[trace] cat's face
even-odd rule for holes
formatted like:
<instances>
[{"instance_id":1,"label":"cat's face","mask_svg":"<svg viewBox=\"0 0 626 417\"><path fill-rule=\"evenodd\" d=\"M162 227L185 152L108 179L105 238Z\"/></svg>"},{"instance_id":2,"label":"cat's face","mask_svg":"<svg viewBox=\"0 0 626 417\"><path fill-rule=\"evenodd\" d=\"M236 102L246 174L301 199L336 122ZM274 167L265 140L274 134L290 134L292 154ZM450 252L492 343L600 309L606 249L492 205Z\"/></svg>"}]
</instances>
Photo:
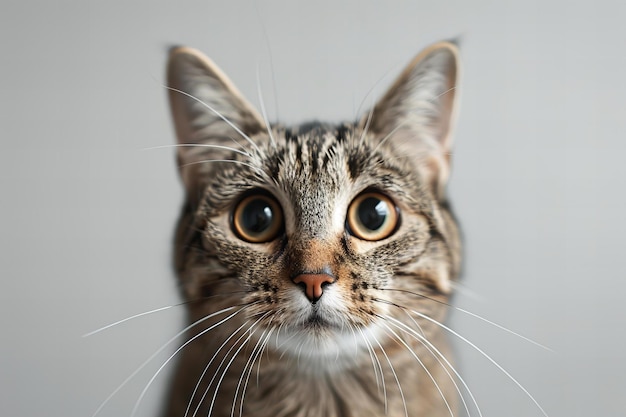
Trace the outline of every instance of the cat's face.
<instances>
[{"instance_id":1,"label":"cat's face","mask_svg":"<svg viewBox=\"0 0 626 417\"><path fill-rule=\"evenodd\" d=\"M451 120L453 116L457 81L456 48L444 42L431 47L415 59L381 101L357 123L334 126L316 123L294 128L271 126L252 109L214 64L194 50L180 48L173 51L169 68L170 96L180 144L178 157L188 196L177 234L177 268L188 299L206 298L197 307L197 317L230 305L246 306L243 317L252 320L261 329L274 331L278 348L290 354L324 358L352 352L369 343L369 335L378 340L387 333L381 322L404 314L398 305L428 312L437 318L459 268L459 240L456 226L448 210L443 191L448 173Z\"/></svg>"}]
</instances>

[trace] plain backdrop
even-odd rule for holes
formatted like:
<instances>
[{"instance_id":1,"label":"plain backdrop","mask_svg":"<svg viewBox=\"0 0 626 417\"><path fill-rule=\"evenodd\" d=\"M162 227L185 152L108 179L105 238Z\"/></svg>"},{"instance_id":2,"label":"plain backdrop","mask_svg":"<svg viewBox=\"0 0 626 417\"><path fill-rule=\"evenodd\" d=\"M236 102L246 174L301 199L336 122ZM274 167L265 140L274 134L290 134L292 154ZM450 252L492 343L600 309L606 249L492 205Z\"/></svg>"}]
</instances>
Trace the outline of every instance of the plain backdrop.
<instances>
[{"instance_id":1,"label":"plain backdrop","mask_svg":"<svg viewBox=\"0 0 626 417\"><path fill-rule=\"evenodd\" d=\"M404 66L421 48L441 39L461 37L464 68L461 111L456 131L450 194L465 234L465 271L454 303L551 348L551 352L459 311L452 312L451 326L484 350L524 386L551 417L626 416L625 257L625 145L626 3L617 1L219 1L1 1L0 6L0 260L0 416L91 416L105 399L184 325L182 306L140 317L84 339L81 335L122 318L180 302L170 264L173 228L182 199L173 148L146 149L175 143L162 79L168 46L185 44L203 50L226 72L253 104L258 105L256 68L270 119L288 123L310 120L351 120L370 107ZM539 417L543 414L521 388L468 344L456 339L457 364L486 417ZM146 384L179 342L168 345L109 400L99 416L128 416ZM137 416L155 416L171 366L167 366L155 379L137 410Z\"/></svg>"}]
</instances>

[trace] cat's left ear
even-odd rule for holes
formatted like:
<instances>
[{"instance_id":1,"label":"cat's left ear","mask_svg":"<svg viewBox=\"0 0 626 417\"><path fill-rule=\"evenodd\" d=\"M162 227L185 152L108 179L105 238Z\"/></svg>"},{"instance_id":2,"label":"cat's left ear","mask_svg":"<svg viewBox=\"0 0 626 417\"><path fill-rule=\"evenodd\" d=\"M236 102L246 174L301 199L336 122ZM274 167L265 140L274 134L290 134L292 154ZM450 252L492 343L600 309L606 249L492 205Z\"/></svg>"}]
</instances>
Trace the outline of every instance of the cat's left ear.
<instances>
[{"instance_id":1,"label":"cat's left ear","mask_svg":"<svg viewBox=\"0 0 626 417\"><path fill-rule=\"evenodd\" d=\"M433 186L433 191L439 198L442 194L449 174L450 152L453 127L458 104L458 86L460 75L458 46L451 42L440 42L429 47L416 56L400 75L392 86L374 108L370 117L369 113L365 115L360 123L362 128L368 125L368 130L404 155L415 158L416 165L427 182Z\"/></svg>"},{"instance_id":2,"label":"cat's left ear","mask_svg":"<svg viewBox=\"0 0 626 417\"><path fill-rule=\"evenodd\" d=\"M176 47L171 49L167 69L167 79L171 109L178 141L178 159L181 176L190 197L197 195L209 175L212 165L204 161L229 159L231 152L226 149L237 147L237 143L244 142L241 137L250 136L266 129L262 118L243 96L225 74L206 56L197 50L186 47Z\"/></svg>"}]
</instances>

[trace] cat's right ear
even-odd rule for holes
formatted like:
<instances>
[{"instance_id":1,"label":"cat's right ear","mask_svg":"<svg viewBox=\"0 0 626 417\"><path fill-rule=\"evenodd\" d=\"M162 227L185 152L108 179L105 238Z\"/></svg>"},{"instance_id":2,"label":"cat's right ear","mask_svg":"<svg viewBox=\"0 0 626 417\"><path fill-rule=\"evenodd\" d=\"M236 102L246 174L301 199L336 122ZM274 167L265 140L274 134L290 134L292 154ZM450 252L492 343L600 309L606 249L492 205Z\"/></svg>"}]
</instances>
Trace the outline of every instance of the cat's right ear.
<instances>
[{"instance_id":1,"label":"cat's right ear","mask_svg":"<svg viewBox=\"0 0 626 417\"><path fill-rule=\"evenodd\" d=\"M360 122L363 128L367 127L389 145L397 149L399 154L413 157L426 183L430 184L435 195L442 196L449 172L449 159L453 128L458 102L460 74L459 53L456 44L452 42L439 42L427 48L415 57L400 75L392 86L372 110Z\"/></svg>"},{"instance_id":2,"label":"cat's right ear","mask_svg":"<svg viewBox=\"0 0 626 417\"><path fill-rule=\"evenodd\" d=\"M228 158L233 153L221 147L238 148L237 143L245 142L243 135L251 136L265 129L263 119L241 94L226 75L207 57L197 50L186 47L174 47L170 51L167 69L167 84L171 109L178 141L178 162L181 176L189 196L197 195L211 169L211 163L206 161Z\"/></svg>"}]
</instances>

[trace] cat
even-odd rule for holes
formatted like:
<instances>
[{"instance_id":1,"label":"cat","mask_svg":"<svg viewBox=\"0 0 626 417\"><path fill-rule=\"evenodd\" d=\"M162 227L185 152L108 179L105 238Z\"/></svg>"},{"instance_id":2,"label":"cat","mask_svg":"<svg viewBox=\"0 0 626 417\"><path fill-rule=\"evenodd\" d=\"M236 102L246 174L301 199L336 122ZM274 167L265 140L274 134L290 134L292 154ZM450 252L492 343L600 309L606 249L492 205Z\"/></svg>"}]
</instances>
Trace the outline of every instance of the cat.
<instances>
[{"instance_id":1,"label":"cat","mask_svg":"<svg viewBox=\"0 0 626 417\"><path fill-rule=\"evenodd\" d=\"M418 53L376 105L356 123L330 124L315 122L293 127L269 124L264 111L255 110L220 69L201 52L184 46L171 49L166 76L177 140L177 158L186 195L175 238L175 265L190 324L165 403L163 416L348 417L391 416L432 417L456 415L461 390L443 328L454 281L458 279L461 260L460 234L445 193L449 173L452 132L458 105L459 53L455 42L439 42Z\"/></svg>"}]
</instances>

